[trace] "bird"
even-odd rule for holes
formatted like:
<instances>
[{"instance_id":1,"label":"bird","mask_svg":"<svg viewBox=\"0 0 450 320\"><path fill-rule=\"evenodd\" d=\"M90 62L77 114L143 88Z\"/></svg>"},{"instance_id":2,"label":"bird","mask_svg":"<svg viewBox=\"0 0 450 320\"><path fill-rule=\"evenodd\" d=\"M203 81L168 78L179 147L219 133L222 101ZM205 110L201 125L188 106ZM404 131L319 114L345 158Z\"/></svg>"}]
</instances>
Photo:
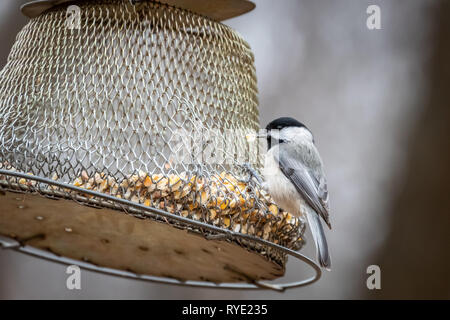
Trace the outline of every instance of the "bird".
<instances>
[{"instance_id":1,"label":"bird","mask_svg":"<svg viewBox=\"0 0 450 320\"><path fill-rule=\"evenodd\" d=\"M315 244L317 259L321 267L331 271L331 259L327 242L321 220L322 219L331 230L331 224L329 218L329 200L327 184L323 163L315 143L313 135L309 129L302 123L291 117L281 117L270 122L266 127L265 134L257 136L267 138L267 151L264 158L263 177L263 187L282 209L298 217L306 217Z\"/></svg>"}]
</instances>

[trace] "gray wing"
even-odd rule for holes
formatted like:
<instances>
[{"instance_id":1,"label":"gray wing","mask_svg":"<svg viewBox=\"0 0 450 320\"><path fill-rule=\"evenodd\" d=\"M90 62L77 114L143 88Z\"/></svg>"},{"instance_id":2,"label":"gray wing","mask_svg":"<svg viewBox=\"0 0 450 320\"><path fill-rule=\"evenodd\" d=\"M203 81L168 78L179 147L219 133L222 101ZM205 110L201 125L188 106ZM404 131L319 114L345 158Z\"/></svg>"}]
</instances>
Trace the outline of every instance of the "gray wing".
<instances>
[{"instance_id":1,"label":"gray wing","mask_svg":"<svg viewBox=\"0 0 450 320\"><path fill-rule=\"evenodd\" d=\"M320 215L327 224L331 230L331 225L329 219L329 213L328 194L326 178L321 173L320 177L317 177L312 170L307 167L296 157L294 153L287 148L280 145L280 150L279 154L275 155L275 160L277 160L281 170L286 177L293 183L297 190L316 213Z\"/></svg>"}]
</instances>

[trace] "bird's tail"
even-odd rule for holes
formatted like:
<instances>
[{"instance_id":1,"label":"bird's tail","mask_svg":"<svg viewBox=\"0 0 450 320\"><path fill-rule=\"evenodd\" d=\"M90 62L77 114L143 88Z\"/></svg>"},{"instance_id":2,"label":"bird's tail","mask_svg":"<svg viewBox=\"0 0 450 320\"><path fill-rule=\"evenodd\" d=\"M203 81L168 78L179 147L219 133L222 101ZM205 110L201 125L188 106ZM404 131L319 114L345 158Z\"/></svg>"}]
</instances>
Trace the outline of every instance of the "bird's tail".
<instances>
[{"instance_id":1,"label":"bird's tail","mask_svg":"<svg viewBox=\"0 0 450 320\"><path fill-rule=\"evenodd\" d=\"M331 260L326 239L322 225L319 215L315 212L308 208L307 213L308 224L309 224L313 238L315 243L317 256L319 261L320 266L330 271L331 269Z\"/></svg>"}]
</instances>

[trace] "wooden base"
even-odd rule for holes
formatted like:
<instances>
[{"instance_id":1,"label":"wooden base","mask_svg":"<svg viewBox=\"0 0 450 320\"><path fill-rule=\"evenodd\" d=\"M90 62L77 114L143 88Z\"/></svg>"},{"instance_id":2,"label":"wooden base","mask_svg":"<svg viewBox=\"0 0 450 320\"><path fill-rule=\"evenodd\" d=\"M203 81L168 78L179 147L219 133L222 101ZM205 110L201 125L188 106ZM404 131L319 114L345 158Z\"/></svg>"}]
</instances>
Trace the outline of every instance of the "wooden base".
<instances>
[{"instance_id":1,"label":"wooden base","mask_svg":"<svg viewBox=\"0 0 450 320\"><path fill-rule=\"evenodd\" d=\"M216 21L221 21L241 15L255 9L255 4L247 0L213 0L215 1L207 0L160 0L157 2L168 4L178 8L188 10ZM20 8L23 14L31 18L37 17L45 11L55 6L74 1L72 0L40 0L25 4ZM134 2L139 2L138 0Z\"/></svg>"},{"instance_id":2,"label":"wooden base","mask_svg":"<svg viewBox=\"0 0 450 320\"><path fill-rule=\"evenodd\" d=\"M284 268L260 254L251 251L236 244L225 241L207 240L202 237L160 222L147 219L140 219L117 210L91 208L66 199L54 200L34 194L13 193L8 191L0 194L0 234L13 238L25 244L63 256L92 263L99 266L129 271L139 274L167 277L182 280L199 280L219 283L226 282L246 282L250 279L256 280L273 279L284 275Z\"/></svg>"}]
</instances>

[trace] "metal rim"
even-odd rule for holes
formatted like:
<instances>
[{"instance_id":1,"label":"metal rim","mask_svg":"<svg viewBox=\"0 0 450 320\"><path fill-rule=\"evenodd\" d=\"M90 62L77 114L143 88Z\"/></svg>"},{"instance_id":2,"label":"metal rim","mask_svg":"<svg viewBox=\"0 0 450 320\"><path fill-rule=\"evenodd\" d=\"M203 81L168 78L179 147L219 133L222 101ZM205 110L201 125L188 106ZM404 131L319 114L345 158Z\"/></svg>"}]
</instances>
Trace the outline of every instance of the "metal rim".
<instances>
[{"instance_id":1,"label":"metal rim","mask_svg":"<svg viewBox=\"0 0 450 320\"><path fill-rule=\"evenodd\" d=\"M0 236L0 244L3 249L12 249L33 256L54 262L70 265L75 264L87 270L115 276L137 280L167 284L220 289L270 289L281 292L290 289L304 286L314 283L320 279L322 272L320 267L311 259L300 253L285 247L257 237L217 227L212 225L173 214L166 211L112 196L94 191L77 187L72 185L37 176L0 169L0 174L18 178L23 178L79 192L127 206L140 210L151 219L156 215L175 220L184 224L190 225L213 232L219 235L219 239L229 239L233 238L242 239L255 242L272 248L295 258L307 264L315 271L315 275L306 279L294 282L275 284L264 282L256 281L252 283L215 283L203 281L194 281L190 280L184 281L169 278L137 274L130 272L104 267L100 267L90 263L60 256L29 246L20 244L18 241L8 237Z\"/></svg>"}]
</instances>

